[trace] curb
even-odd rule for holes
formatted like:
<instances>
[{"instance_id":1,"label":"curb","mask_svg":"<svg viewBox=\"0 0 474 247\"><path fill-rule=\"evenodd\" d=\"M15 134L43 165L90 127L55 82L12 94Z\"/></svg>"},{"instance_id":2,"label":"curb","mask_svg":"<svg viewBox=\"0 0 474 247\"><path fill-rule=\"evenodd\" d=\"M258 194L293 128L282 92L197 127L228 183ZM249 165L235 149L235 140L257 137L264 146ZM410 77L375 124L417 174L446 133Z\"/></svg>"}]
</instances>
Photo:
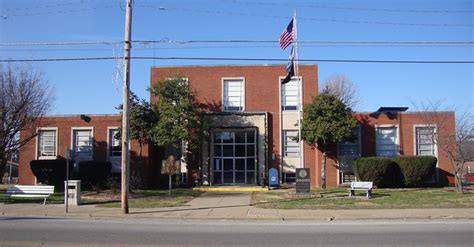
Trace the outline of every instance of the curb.
<instances>
[{"instance_id":1,"label":"curb","mask_svg":"<svg viewBox=\"0 0 474 247\"><path fill-rule=\"evenodd\" d=\"M213 192L260 192L267 191L270 190L266 187L260 187L256 186L248 187L228 187L218 186L214 187L210 186L212 187L197 187L193 188L194 191Z\"/></svg>"}]
</instances>

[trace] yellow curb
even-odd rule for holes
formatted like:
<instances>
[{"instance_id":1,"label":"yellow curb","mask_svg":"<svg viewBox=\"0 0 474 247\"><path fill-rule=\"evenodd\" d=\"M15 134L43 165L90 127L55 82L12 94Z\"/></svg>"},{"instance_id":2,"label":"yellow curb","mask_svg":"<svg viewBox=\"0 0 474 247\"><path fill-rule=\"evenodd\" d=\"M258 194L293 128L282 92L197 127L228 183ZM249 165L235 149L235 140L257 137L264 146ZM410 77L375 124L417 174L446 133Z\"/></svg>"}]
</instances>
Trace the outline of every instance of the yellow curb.
<instances>
[{"instance_id":1,"label":"yellow curb","mask_svg":"<svg viewBox=\"0 0 474 247\"><path fill-rule=\"evenodd\" d=\"M250 187L233 187L235 186L229 187L222 186L212 187L208 187L202 186L204 187L197 187L193 188L193 190L198 191L202 191L206 192L210 191L217 192L253 192L268 191L268 188L266 187L256 187L258 186Z\"/></svg>"}]
</instances>

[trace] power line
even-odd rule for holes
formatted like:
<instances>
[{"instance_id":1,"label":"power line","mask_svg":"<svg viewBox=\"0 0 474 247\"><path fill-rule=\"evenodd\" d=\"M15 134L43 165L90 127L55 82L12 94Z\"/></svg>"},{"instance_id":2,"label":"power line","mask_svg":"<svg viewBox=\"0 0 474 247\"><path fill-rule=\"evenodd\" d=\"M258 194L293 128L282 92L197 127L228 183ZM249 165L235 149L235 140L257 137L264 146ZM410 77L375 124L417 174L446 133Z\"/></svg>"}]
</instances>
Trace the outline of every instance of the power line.
<instances>
[{"instance_id":1,"label":"power line","mask_svg":"<svg viewBox=\"0 0 474 247\"><path fill-rule=\"evenodd\" d=\"M252 1L254 2L232 0L231 3L237 4L254 5L279 6L277 7L300 7L305 8L328 9L345 10L360 11L364 11L387 12L391 12L414 13L423 13L446 14L454 14L452 13L461 14L465 14L474 13L474 11L470 10L429 10L407 9L399 9L377 8L372 8L350 7L332 6L324 5L316 4L318 5L312 4L298 4L278 3L264 2L260 2Z\"/></svg>"},{"instance_id":2,"label":"power line","mask_svg":"<svg viewBox=\"0 0 474 247\"><path fill-rule=\"evenodd\" d=\"M349 41L327 40L299 40L298 44L313 44L356 45L474 45L474 41L362 41ZM180 45L198 43L278 43L278 40L181 40L162 39L158 40L134 40L133 43L137 43L145 45L155 43L176 45ZM91 45L112 45L123 44L123 41L60 41L56 42L27 42L5 43L0 43L0 46L68 46Z\"/></svg>"},{"instance_id":3,"label":"power line","mask_svg":"<svg viewBox=\"0 0 474 247\"><path fill-rule=\"evenodd\" d=\"M414 23L394 22L372 21L357 20L341 19L317 18L305 17L298 17L299 20L307 21L328 22L339 23L362 24L388 25L411 26L437 27L473 27L474 25L470 24L453 24L439 23L441 24L433 23ZM271 18L282 19L288 19L291 17L287 16L265 15L260 13L256 14L251 13L233 12L225 11L203 10L183 8L178 8L168 7L148 5L141 5L144 7L154 8L163 11L176 11L189 12L209 14L226 15L242 16L246 17L250 16L255 17Z\"/></svg>"},{"instance_id":4,"label":"power line","mask_svg":"<svg viewBox=\"0 0 474 247\"><path fill-rule=\"evenodd\" d=\"M13 16L29 16L44 15L61 14L65 14L79 12L92 11L97 10L103 8L109 8L115 6L112 4L107 4L107 5L96 7L91 7L93 6L87 7L83 7L76 9L53 10L37 11L22 13L12 13L4 11L3 10L3 15L7 18ZM52 5L55 6L64 6L62 5Z\"/></svg>"},{"instance_id":5,"label":"power line","mask_svg":"<svg viewBox=\"0 0 474 247\"><path fill-rule=\"evenodd\" d=\"M324 40L299 40L298 43L301 44L365 44L394 44L401 45L399 44L415 45L419 44L434 45L436 44L441 45L474 45L474 41L346 41ZM183 44L200 43L278 43L278 40L176 40L162 39L160 40L136 40L132 42L137 43L146 44L153 43Z\"/></svg>"},{"instance_id":6,"label":"power line","mask_svg":"<svg viewBox=\"0 0 474 247\"><path fill-rule=\"evenodd\" d=\"M388 63L411 64L474 64L474 61L466 60L418 60L367 60L345 59L298 59L299 62L310 62L333 63ZM258 61L281 62L287 62L287 59L269 58L240 58L218 57L166 57L144 56L136 56L130 58L137 60L190 60L213 61ZM15 62L49 62L72 61L85 61L108 60L113 60L118 58L116 57L83 57L79 58L51 58L29 59L2 59L0 62L6 63Z\"/></svg>"},{"instance_id":7,"label":"power line","mask_svg":"<svg viewBox=\"0 0 474 247\"><path fill-rule=\"evenodd\" d=\"M59 46L78 45L108 45L123 44L123 41L117 41L119 42L113 41L60 41L58 42L27 42L7 43L0 43L0 46Z\"/></svg>"}]
</instances>

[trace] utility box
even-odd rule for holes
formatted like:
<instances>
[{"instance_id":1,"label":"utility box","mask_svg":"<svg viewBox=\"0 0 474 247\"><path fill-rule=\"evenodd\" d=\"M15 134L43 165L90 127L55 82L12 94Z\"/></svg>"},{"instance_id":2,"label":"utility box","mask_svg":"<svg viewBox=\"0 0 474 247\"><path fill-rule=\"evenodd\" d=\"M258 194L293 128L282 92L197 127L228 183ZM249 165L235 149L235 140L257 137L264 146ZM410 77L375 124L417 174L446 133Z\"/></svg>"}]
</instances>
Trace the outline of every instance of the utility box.
<instances>
[{"instance_id":1,"label":"utility box","mask_svg":"<svg viewBox=\"0 0 474 247\"><path fill-rule=\"evenodd\" d=\"M81 204L81 180L71 180L67 181L64 181L65 185L65 204L71 205L78 206ZM66 197L67 194L67 199Z\"/></svg>"}]
</instances>

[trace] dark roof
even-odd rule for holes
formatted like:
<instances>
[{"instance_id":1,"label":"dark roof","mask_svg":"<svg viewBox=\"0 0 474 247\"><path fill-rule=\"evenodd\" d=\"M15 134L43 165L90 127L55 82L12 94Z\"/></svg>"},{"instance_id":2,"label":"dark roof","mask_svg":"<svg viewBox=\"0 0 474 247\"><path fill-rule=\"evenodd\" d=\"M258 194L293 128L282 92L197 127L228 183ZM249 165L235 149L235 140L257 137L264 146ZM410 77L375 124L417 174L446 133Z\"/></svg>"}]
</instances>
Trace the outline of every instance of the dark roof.
<instances>
[{"instance_id":1,"label":"dark roof","mask_svg":"<svg viewBox=\"0 0 474 247\"><path fill-rule=\"evenodd\" d=\"M408 110L408 107L381 107L376 111L379 112L404 112Z\"/></svg>"}]
</instances>

